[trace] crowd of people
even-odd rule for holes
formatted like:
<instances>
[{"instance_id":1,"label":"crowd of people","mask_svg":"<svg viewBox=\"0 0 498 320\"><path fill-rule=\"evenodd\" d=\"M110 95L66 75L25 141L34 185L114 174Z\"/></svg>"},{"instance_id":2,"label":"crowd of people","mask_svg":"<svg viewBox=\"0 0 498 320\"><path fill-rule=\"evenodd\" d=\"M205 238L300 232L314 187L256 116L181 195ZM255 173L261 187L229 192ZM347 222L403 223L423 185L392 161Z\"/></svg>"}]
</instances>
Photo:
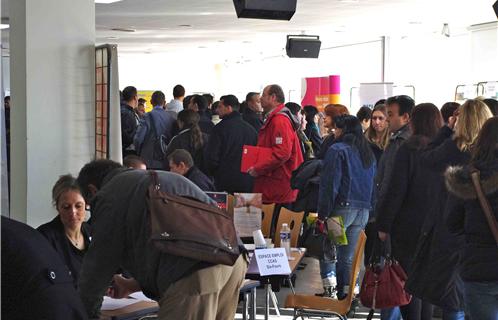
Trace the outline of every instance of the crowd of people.
<instances>
[{"instance_id":1,"label":"crowd of people","mask_svg":"<svg viewBox=\"0 0 498 320\"><path fill-rule=\"evenodd\" d=\"M95 160L86 164L76 176L62 175L52 189L52 201L58 216L37 228L39 233L22 224L2 218L2 284L15 292L48 285L46 301L58 306L44 310L40 303L31 309L51 319L84 319L98 317L104 295L120 298L139 290L160 303L158 319L234 319L239 293L248 265L243 253L231 267L159 252L149 241L147 190L151 182L147 169L157 170L160 190L215 205L205 191L222 191L230 193L261 193L263 202L276 204L271 228L274 234L279 208L318 213L318 224L340 217L348 243L337 247L337 262L320 261L320 274L324 290L316 295L342 299L348 294L353 255L360 232L366 230L365 265L376 259L381 247L390 242L392 254L409 276L405 289L413 296L409 305L380 310L382 320L432 320L434 306L442 310L443 319L493 320L498 318L498 252L493 234L472 183L471 173L479 169L483 190L493 209L494 219L498 219L498 109L494 100L470 99L460 105L451 101L439 109L432 103L416 104L412 98L402 95L379 100L372 109L363 106L354 117L343 104L329 104L321 112L316 106L286 102L282 88L277 85L267 85L261 94L250 91L242 104L233 94L224 95L216 102L210 94L185 96L185 88L179 84L173 88L173 99L167 104L164 92L154 91L150 101L140 100L136 87L128 86L122 92L121 119L123 164L108 160ZM261 157L244 173L240 169L245 145L271 149L271 156ZM2 314L10 318L30 314L18 293L2 303ZM35 273L27 285L19 286L17 277L8 277L13 268L22 273ZM18 251L30 252L31 258L15 258ZM86 208L91 211L91 219L86 223ZM151 103L152 111L145 112L146 103Z\"/></svg>"}]
</instances>

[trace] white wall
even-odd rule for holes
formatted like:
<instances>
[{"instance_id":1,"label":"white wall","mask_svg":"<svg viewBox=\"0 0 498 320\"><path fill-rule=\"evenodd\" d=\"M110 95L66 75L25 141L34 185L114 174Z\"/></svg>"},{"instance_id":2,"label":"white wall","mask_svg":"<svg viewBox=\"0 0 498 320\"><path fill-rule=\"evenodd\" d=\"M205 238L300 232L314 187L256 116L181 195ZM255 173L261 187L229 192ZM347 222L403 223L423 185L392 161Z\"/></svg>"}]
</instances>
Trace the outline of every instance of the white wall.
<instances>
[{"instance_id":1,"label":"white wall","mask_svg":"<svg viewBox=\"0 0 498 320\"><path fill-rule=\"evenodd\" d=\"M51 205L51 188L60 175L67 173L77 174L82 165L94 156L94 95L95 59L94 55L95 31L95 5L93 0L76 1L56 0L35 1L23 0L10 1L11 25L10 43L11 51L12 141L12 166L13 186L11 216L34 226L51 220L56 214Z\"/></svg>"}]
</instances>

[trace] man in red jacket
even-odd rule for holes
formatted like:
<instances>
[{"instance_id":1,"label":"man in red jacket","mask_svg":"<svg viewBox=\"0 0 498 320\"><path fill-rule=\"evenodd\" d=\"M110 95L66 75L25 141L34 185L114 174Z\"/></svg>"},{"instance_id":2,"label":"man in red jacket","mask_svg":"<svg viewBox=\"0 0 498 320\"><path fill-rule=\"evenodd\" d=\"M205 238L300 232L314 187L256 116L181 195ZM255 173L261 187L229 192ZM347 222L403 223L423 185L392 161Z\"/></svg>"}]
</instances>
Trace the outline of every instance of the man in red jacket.
<instances>
[{"instance_id":1,"label":"man in red jacket","mask_svg":"<svg viewBox=\"0 0 498 320\"><path fill-rule=\"evenodd\" d=\"M285 99L283 91L281 87L277 85L270 85L265 88L261 97L261 104L266 116L266 119L258 134L258 147L272 148L272 156L264 159L258 159L258 161L253 167L248 170L249 174L255 177L254 186L254 193L263 193L263 203L275 203L279 205L288 204L294 202L298 191L291 189L290 182L292 171L296 169L303 161L299 139L296 133L296 129L299 128L299 120L284 105Z\"/></svg>"}]
</instances>

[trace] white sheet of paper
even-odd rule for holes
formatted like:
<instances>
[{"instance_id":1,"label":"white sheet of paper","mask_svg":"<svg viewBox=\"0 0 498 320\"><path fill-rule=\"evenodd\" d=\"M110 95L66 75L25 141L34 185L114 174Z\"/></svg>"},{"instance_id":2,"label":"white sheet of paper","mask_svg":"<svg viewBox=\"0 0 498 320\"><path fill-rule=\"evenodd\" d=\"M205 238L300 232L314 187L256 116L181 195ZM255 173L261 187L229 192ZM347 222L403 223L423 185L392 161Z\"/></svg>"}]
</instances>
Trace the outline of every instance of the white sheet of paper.
<instances>
[{"instance_id":1,"label":"white sheet of paper","mask_svg":"<svg viewBox=\"0 0 498 320\"><path fill-rule=\"evenodd\" d=\"M141 291L139 291L134 293L133 293L128 296L131 298L132 298L136 299L140 301L154 302L154 300L150 299L144 295L145 294Z\"/></svg>"},{"instance_id":2,"label":"white sheet of paper","mask_svg":"<svg viewBox=\"0 0 498 320\"><path fill-rule=\"evenodd\" d=\"M250 207L250 213L244 212L247 208L236 208L234 211L234 222L235 228L237 232L240 237L253 237L253 231L261 229L262 216L261 209L254 207Z\"/></svg>"},{"instance_id":3,"label":"white sheet of paper","mask_svg":"<svg viewBox=\"0 0 498 320\"><path fill-rule=\"evenodd\" d=\"M102 305L101 310L114 310L122 308L135 303L139 302L139 300L131 298L117 299L112 298L104 295L104 299Z\"/></svg>"},{"instance_id":4,"label":"white sheet of paper","mask_svg":"<svg viewBox=\"0 0 498 320\"><path fill-rule=\"evenodd\" d=\"M260 275L262 276L273 275L287 275L291 273L289 264L286 253L285 248L275 248L271 249L256 249L254 253L257 263Z\"/></svg>"}]
</instances>

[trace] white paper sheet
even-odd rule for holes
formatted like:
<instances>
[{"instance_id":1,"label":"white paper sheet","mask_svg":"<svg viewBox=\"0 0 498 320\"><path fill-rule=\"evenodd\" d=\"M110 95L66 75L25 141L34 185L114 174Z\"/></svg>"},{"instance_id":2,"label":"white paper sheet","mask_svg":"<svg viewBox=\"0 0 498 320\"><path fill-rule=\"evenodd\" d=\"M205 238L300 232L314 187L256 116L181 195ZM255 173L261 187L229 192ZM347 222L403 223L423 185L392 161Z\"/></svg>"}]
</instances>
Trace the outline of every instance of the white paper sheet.
<instances>
[{"instance_id":1,"label":"white paper sheet","mask_svg":"<svg viewBox=\"0 0 498 320\"><path fill-rule=\"evenodd\" d=\"M132 298L116 299L106 296L104 296L104 299L102 305L101 310L105 311L106 310L114 310L122 308L136 303L140 301Z\"/></svg>"}]
</instances>

